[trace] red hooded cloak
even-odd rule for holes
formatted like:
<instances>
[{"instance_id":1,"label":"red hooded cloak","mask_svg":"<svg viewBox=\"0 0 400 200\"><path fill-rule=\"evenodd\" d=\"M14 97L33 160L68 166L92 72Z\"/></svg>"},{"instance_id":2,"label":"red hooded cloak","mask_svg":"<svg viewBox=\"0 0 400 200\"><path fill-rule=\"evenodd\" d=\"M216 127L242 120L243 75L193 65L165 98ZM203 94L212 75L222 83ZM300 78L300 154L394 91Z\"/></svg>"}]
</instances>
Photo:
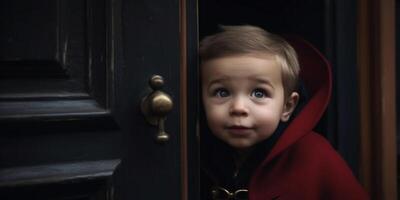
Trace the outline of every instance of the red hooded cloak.
<instances>
[{"instance_id":1,"label":"red hooded cloak","mask_svg":"<svg viewBox=\"0 0 400 200\"><path fill-rule=\"evenodd\" d=\"M314 132L313 129L321 117L327 106L331 93L331 76L330 65L326 60L315 48L305 41L298 38L286 38L290 44L294 47L298 55L301 70L300 77L309 93L309 99L299 113L294 117L270 152L252 174L249 185L249 200L260 200L277 199L281 200L288 199L292 200L297 199L313 200L320 199L327 200L332 199L343 200L347 199L351 200L368 199L368 195L358 182L345 162L331 146L327 140L320 135Z\"/></svg>"}]
</instances>

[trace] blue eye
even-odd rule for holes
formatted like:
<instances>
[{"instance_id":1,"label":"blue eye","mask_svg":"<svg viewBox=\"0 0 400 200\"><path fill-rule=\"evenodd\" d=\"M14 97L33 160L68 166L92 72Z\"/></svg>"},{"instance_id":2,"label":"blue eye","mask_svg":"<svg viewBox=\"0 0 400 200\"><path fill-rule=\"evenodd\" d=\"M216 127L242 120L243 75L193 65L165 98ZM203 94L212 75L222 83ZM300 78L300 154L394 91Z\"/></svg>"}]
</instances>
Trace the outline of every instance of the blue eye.
<instances>
[{"instance_id":1,"label":"blue eye","mask_svg":"<svg viewBox=\"0 0 400 200\"><path fill-rule=\"evenodd\" d=\"M263 89L258 88L254 90L253 90L251 94L251 96L258 98L263 98L267 97L267 92Z\"/></svg>"},{"instance_id":2,"label":"blue eye","mask_svg":"<svg viewBox=\"0 0 400 200\"><path fill-rule=\"evenodd\" d=\"M219 88L217 89L213 92L214 96L221 97L228 97L230 95L229 91L223 88Z\"/></svg>"}]
</instances>

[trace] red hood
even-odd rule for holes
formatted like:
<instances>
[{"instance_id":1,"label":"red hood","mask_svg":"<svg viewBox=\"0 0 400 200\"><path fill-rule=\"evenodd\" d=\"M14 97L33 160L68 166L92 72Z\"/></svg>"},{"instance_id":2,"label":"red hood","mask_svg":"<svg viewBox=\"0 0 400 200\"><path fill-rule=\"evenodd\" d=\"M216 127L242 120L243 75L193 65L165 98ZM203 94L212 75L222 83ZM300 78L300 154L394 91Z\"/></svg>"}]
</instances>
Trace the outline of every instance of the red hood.
<instances>
[{"instance_id":1,"label":"red hood","mask_svg":"<svg viewBox=\"0 0 400 200\"><path fill-rule=\"evenodd\" d=\"M328 104L331 94L331 86L332 88L330 65L329 63L320 52L309 43L302 39L295 37L286 37L285 39L293 46L297 53L301 70L300 75L301 80L303 81L309 95L309 99L300 112L295 117L277 142L264 162L263 165L271 160L305 135L311 132L323 114Z\"/></svg>"}]
</instances>

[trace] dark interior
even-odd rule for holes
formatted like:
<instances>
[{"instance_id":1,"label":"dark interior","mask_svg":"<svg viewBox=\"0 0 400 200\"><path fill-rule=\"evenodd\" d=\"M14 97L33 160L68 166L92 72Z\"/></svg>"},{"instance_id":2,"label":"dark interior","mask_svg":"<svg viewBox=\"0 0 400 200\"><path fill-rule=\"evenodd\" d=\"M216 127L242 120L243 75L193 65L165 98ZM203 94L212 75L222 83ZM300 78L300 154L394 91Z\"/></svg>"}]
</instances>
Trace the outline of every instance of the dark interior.
<instances>
[{"instance_id":1,"label":"dark interior","mask_svg":"<svg viewBox=\"0 0 400 200\"><path fill-rule=\"evenodd\" d=\"M281 34L294 34L299 35L311 42L319 48L323 50L325 47L324 43L325 37L325 28L324 24L328 14L324 8L324 1L308 0L303 1L293 0L273 1L251 0L201 0L199 3L199 33L200 39L207 35L217 31L219 25L240 25L246 24L259 26L271 32Z\"/></svg>"}]
</instances>

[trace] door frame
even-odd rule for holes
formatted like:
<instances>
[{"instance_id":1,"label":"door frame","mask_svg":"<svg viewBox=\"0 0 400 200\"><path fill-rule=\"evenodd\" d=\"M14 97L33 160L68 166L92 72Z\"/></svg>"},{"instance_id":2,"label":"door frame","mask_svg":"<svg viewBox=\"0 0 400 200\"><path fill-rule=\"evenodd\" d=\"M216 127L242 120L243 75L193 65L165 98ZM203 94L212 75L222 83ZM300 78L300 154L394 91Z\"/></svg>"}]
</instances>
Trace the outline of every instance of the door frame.
<instances>
[{"instance_id":1,"label":"door frame","mask_svg":"<svg viewBox=\"0 0 400 200\"><path fill-rule=\"evenodd\" d=\"M199 167L200 163L199 156L199 145L197 124L199 107L199 91L198 52L198 15L197 0L179 0L179 7L180 46L181 51L180 54L180 105L181 142L181 200L199 200L200 194L199 187Z\"/></svg>"},{"instance_id":2,"label":"door frame","mask_svg":"<svg viewBox=\"0 0 400 200\"><path fill-rule=\"evenodd\" d=\"M358 63L360 124L360 137L361 142L360 169L361 181L370 194L372 199L397 199L397 174L396 141L396 95L395 90L396 84L395 69L395 0L358 0Z\"/></svg>"}]
</instances>

